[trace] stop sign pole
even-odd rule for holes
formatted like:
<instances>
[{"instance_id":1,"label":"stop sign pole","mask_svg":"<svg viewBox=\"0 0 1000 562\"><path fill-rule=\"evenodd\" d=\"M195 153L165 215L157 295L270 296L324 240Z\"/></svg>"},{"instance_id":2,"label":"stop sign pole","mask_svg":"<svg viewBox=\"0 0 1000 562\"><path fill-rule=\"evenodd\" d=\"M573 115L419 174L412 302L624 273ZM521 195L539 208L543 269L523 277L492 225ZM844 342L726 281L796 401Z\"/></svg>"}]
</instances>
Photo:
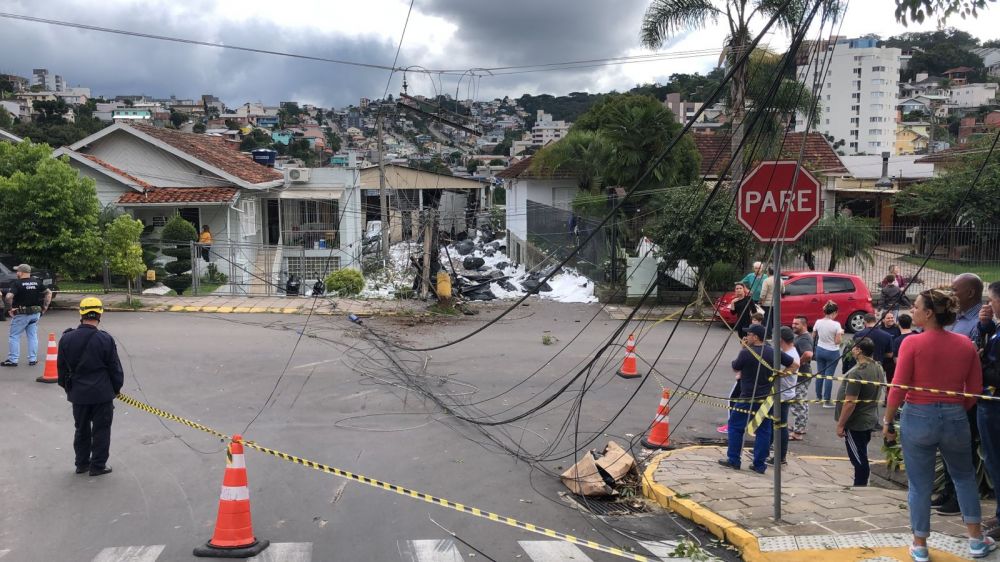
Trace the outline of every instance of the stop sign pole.
<instances>
[{"instance_id":1,"label":"stop sign pole","mask_svg":"<svg viewBox=\"0 0 1000 562\"><path fill-rule=\"evenodd\" d=\"M776 374L782 370L780 345L781 315L781 269L782 243L797 241L819 218L820 208L820 184L813 176L794 161L761 162L740 185L738 196L739 204L738 219L760 242L775 242L773 253L773 278L775 286L772 296L771 319L773 349L772 366ZM772 413L772 431L774 446L774 518L777 522L781 518L781 462L784 452L777 426L781 419L781 376L775 376L772 393L775 397Z\"/></svg>"}]
</instances>

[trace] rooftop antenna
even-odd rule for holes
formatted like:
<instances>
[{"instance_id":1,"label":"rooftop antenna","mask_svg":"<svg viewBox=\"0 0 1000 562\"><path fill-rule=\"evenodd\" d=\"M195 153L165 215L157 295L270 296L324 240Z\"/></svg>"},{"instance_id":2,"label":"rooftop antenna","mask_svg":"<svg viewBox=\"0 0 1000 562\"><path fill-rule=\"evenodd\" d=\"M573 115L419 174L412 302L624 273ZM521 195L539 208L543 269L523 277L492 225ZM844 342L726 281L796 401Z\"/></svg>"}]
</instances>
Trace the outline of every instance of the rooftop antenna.
<instances>
[{"instance_id":1,"label":"rooftop antenna","mask_svg":"<svg viewBox=\"0 0 1000 562\"><path fill-rule=\"evenodd\" d=\"M406 79L406 74L404 70L402 86L403 90L403 94L406 95L407 93L407 89L408 85Z\"/></svg>"}]
</instances>

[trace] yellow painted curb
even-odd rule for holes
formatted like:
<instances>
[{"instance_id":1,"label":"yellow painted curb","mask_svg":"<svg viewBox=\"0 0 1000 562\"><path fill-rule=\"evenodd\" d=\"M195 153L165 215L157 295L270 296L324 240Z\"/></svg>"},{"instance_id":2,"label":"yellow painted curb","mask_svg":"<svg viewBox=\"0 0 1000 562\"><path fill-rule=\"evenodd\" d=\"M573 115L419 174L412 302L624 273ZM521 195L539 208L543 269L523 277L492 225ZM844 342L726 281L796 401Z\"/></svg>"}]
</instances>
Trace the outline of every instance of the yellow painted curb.
<instances>
[{"instance_id":1,"label":"yellow painted curb","mask_svg":"<svg viewBox=\"0 0 1000 562\"><path fill-rule=\"evenodd\" d=\"M201 307L193 306L184 306L183 309L186 312L196 312L200 311Z\"/></svg>"},{"instance_id":2,"label":"yellow painted curb","mask_svg":"<svg viewBox=\"0 0 1000 562\"><path fill-rule=\"evenodd\" d=\"M218 311L218 307L214 306L204 306L206 307L201 307L201 312L209 313Z\"/></svg>"},{"instance_id":3,"label":"yellow painted curb","mask_svg":"<svg viewBox=\"0 0 1000 562\"><path fill-rule=\"evenodd\" d=\"M184 307L179 305L171 305L169 309L170 312L180 312L184 311Z\"/></svg>"},{"instance_id":4,"label":"yellow painted curb","mask_svg":"<svg viewBox=\"0 0 1000 562\"><path fill-rule=\"evenodd\" d=\"M252 307L234 307L232 312L239 313L247 313L252 311Z\"/></svg>"},{"instance_id":5,"label":"yellow painted curb","mask_svg":"<svg viewBox=\"0 0 1000 562\"><path fill-rule=\"evenodd\" d=\"M218 308L217 312L220 313L229 313L233 312L234 308L234 307L227 306L223 306Z\"/></svg>"}]
</instances>

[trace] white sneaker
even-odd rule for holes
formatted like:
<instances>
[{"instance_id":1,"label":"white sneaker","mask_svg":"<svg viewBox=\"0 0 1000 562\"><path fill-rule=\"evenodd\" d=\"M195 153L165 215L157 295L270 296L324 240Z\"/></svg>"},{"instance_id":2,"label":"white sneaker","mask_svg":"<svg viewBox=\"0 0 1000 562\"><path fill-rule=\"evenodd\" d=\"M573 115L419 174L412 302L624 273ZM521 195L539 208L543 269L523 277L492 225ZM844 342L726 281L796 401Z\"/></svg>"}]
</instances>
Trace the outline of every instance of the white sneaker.
<instances>
[{"instance_id":1,"label":"white sneaker","mask_svg":"<svg viewBox=\"0 0 1000 562\"><path fill-rule=\"evenodd\" d=\"M835 404L833 402L829 401L825 402L824 402L822 406L824 408L835 408Z\"/></svg>"}]
</instances>

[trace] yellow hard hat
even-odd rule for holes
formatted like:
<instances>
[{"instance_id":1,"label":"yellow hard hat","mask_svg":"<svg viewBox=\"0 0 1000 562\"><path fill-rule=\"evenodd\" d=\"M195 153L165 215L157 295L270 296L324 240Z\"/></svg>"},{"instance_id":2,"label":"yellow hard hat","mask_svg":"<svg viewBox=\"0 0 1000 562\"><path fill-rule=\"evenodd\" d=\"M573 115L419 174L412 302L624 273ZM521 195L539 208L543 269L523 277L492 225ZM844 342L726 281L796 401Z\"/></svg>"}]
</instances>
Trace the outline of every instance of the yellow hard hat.
<instances>
[{"instance_id":1,"label":"yellow hard hat","mask_svg":"<svg viewBox=\"0 0 1000 562\"><path fill-rule=\"evenodd\" d=\"M81 316L91 313L104 314L103 305L100 299L93 297L86 297L80 301L80 312Z\"/></svg>"}]
</instances>

